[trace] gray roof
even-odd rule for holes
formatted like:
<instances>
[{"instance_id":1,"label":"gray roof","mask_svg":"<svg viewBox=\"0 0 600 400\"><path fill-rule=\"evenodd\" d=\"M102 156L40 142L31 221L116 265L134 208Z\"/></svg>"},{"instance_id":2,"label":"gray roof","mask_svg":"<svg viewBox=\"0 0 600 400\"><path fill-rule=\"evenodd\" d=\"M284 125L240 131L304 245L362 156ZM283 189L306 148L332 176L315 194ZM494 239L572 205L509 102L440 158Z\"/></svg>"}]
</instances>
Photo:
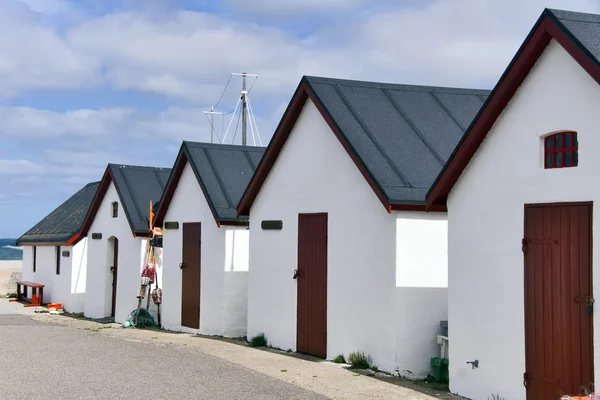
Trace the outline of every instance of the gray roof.
<instances>
[{"instance_id":1,"label":"gray roof","mask_svg":"<svg viewBox=\"0 0 600 400\"><path fill-rule=\"evenodd\" d=\"M113 182L121 200L123 208L130 224L131 228L134 233L144 233L148 232L149 202L158 202L161 198L171 171L171 168L163 168L110 164L108 166L114 180Z\"/></svg>"},{"instance_id":2,"label":"gray roof","mask_svg":"<svg viewBox=\"0 0 600 400\"><path fill-rule=\"evenodd\" d=\"M600 59L600 15L575 12L551 9L546 9L546 14L552 18L552 17L565 27L568 32L573 35L574 38L579 41L582 46L595 60L597 64Z\"/></svg>"},{"instance_id":3,"label":"gray roof","mask_svg":"<svg viewBox=\"0 0 600 400\"><path fill-rule=\"evenodd\" d=\"M182 147L188 157L189 162L199 182L216 217L219 222L241 221L246 219L237 217L236 208L258 165L264 153L266 148L262 147L226 145L184 141Z\"/></svg>"},{"instance_id":4,"label":"gray roof","mask_svg":"<svg viewBox=\"0 0 600 400\"><path fill-rule=\"evenodd\" d=\"M485 90L448 88L366 82L315 77L304 77L306 81L326 111L392 204L424 204L427 192L491 91Z\"/></svg>"},{"instance_id":5,"label":"gray roof","mask_svg":"<svg viewBox=\"0 0 600 400\"><path fill-rule=\"evenodd\" d=\"M81 230L85 218L99 186L100 182L94 182L86 185L63 203L19 238L16 243L64 243L70 239Z\"/></svg>"}]
</instances>

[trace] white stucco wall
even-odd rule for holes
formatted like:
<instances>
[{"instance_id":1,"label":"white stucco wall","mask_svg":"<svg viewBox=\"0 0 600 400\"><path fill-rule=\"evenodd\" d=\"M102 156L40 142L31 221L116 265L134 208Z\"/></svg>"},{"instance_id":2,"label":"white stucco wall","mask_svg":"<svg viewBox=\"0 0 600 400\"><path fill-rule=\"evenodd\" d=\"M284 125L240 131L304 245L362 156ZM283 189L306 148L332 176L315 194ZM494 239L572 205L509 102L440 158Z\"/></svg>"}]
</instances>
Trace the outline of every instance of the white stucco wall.
<instances>
[{"instance_id":1,"label":"white stucco wall","mask_svg":"<svg viewBox=\"0 0 600 400\"><path fill-rule=\"evenodd\" d=\"M291 278L297 266L298 213L328 212L328 231L327 358L357 350L366 351L381 369L389 371L410 369L421 376L420 362L413 366L411 361L422 356L397 355L396 350L421 352L423 347L397 344L397 326L395 309L399 296L408 295L408 291L396 287L396 239L398 226L404 226L400 220L407 219L406 224L413 224L410 213L388 213L319 113L314 104L308 101L250 211L250 258L248 328L248 337L264 332L272 346L296 350L297 282ZM283 230L261 230L261 220L283 220ZM427 309L427 303L411 310L413 320L429 313L437 318L438 314ZM408 260L397 264L408 272L415 269ZM419 332L415 334L434 338L437 330L430 332ZM433 306L445 313L446 305L437 303ZM428 361L435 354L421 354ZM415 286L420 280L408 277ZM442 262L439 267L444 269L446 264ZM402 366L397 365L396 360L403 362Z\"/></svg>"},{"instance_id":2,"label":"white stucco wall","mask_svg":"<svg viewBox=\"0 0 600 400\"><path fill-rule=\"evenodd\" d=\"M77 313L83 312L84 302L86 267L86 260L84 256L87 250L87 239L84 238L74 246L60 246L60 274L56 275L56 246L36 246L36 272L33 272L33 246L23 246L23 259L22 280L44 284L44 303L62 303L65 311ZM62 251L69 251L69 257L62 257ZM31 296L31 289L28 289L28 296Z\"/></svg>"},{"instance_id":3,"label":"white stucco wall","mask_svg":"<svg viewBox=\"0 0 600 400\"><path fill-rule=\"evenodd\" d=\"M117 294L115 316L115 321L122 323L137 306L137 295L141 277L141 273L145 259L147 239L134 237L129 225L123 207L114 186L111 182L88 233L88 261L87 278L84 313L89 318L101 318L110 316L111 310L112 288L112 275L110 268L113 264L113 238L118 238L118 261ZM111 205L114 201L119 203L118 218L112 218ZM102 239L91 239L92 233L102 233Z\"/></svg>"},{"instance_id":4,"label":"white stucco wall","mask_svg":"<svg viewBox=\"0 0 600 400\"><path fill-rule=\"evenodd\" d=\"M165 217L165 221L177 221L180 225L178 230L165 230L163 238L163 251L164 273L162 319L164 329L188 332L233 337L246 336L247 302L248 248L248 231L243 227L218 227L192 169L189 164L185 167ZM201 274L200 331L181 326L181 270L179 266L182 260L182 242L183 226L184 222L201 222Z\"/></svg>"},{"instance_id":5,"label":"white stucco wall","mask_svg":"<svg viewBox=\"0 0 600 400\"><path fill-rule=\"evenodd\" d=\"M495 392L508 399L525 399L525 390L522 383L525 370L524 326L523 257L521 246L524 223L524 204L598 200L600 193L596 184L600 162L594 150L600 149L600 137L597 133L600 117L597 107L600 102L600 90L597 83L553 40L491 130L450 194L448 201L449 221L449 331L452 354L450 365L450 390L473 399L485 399ZM579 148L579 167L545 170L542 163L541 136L557 130L573 130L578 132ZM598 252L593 252L594 288L598 283ZM600 334L598 319L594 317L594 339ZM465 363L475 359L481 362L477 370ZM598 235L594 235L592 248L599 249ZM598 367L600 353L596 349L593 361ZM593 226L598 226L598 214L594 212Z\"/></svg>"}]
</instances>

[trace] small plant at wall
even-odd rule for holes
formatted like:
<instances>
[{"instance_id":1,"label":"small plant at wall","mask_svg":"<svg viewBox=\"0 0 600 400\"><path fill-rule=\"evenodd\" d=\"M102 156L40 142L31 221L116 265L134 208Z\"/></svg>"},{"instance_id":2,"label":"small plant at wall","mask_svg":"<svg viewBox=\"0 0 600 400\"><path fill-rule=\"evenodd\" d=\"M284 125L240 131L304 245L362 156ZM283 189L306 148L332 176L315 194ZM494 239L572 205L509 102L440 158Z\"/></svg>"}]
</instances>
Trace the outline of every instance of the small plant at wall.
<instances>
[{"instance_id":1,"label":"small plant at wall","mask_svg":"<svg viewBox=\"0 0 600 400\"><path fill-rule=\"evenodd\" d=\"M351 352L348 357L348 362L353 369L369 369L372 364L372 358L361 351L357 351L355 352Z\"/></svg>"},{"instance_id":2,"label":"small plant at wall","mask_svg":"<svg viewBox=\"0 0 600 400\"><path fill-rule=\"evenodd\" d=\"M346 362L346 361L343 355L341 354L337 356L332 360L335 363L341 364L345 364Z\"/></svg>"},{"instance_id":3,"label":"small plant at wall","mask_svg":"<svg viewBox=\"0 0 600 400\"><path fill-rule=\"evenodd\" d=\"M249 343L251 347L265 347L269 344L268 343L267 339L264 333L259 333L259 334L255 336L250 339Z\"/></svg>"},{"instance_id":4,"label":"small plant at wall","mask_svg":"<svg viewBox=\"0 0 600 400\"><path fill-rule=\"evenodd\" d=\"M492 394L490 399L490 397L488 397L488 400L504 400L504 398L503 398L498 394Z\"/></svg>"}]
</instances>

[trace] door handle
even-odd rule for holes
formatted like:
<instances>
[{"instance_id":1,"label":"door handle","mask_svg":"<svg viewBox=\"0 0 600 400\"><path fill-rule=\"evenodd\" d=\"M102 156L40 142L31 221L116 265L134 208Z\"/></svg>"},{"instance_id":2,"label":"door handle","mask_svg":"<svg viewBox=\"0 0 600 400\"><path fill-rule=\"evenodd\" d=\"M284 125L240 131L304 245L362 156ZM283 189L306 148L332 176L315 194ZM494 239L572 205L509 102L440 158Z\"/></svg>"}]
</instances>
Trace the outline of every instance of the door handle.
<instances>
[{"instance_id":1,"label":"door handle","mask_svg":"<svg viewBox=\"0 0 600 400\"><path fill-rule=\"evenodd\" d=\"M180 269L184 269L182 268L186 267L186 264L182 262L182 263L179 264Z\"/></svg>"},{"instance_id":2,"label":"door handle","mask_svg":"<svg viewBox=\"0 0 600 400\"><path fill-rule=\"evenodd\" d=\"M113 266L110 267L110 272L113 273L114 273L115 269L115 267Z\"/></svg>"},{"instance_id":3,"label":"door handle","mask_svg":"<svg viewBox=\"0 0 600 400\"><path fill-rule=\"evenodd\" d=\"M302 272L297 269L294 269L294 272L293 279L297 279L298 277L302 275Z\"/></svg>"},{"instance_id":4,"label":"door handle","mask_svg":"<svg viewBox=\"0 0 600 400\"><path fill-rule=\"evenodd\" d=\"M528 383L529 377L528 373L524 373L523 376L523 384L526 389L528 388Z\"/></svg>"}]
</instances>

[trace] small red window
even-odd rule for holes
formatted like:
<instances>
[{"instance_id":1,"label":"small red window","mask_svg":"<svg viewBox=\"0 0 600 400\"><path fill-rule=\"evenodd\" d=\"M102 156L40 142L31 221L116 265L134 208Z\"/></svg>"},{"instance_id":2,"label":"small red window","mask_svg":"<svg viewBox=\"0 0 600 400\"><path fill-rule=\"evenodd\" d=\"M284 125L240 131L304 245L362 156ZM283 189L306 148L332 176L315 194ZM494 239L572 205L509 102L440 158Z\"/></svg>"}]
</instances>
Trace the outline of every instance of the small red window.
<instances>
[{"instance_id":1,"label":"small red window","mask_svg":"<svg viewBox=\"0 0 600 400\"><path fill-rule=\"evenodd\" d=\"M544 165L545 169L557 168L574 167L578 165L578 147L577 132L560 132L546 137L544 140Z\"/></svg>"}]
</instances>

